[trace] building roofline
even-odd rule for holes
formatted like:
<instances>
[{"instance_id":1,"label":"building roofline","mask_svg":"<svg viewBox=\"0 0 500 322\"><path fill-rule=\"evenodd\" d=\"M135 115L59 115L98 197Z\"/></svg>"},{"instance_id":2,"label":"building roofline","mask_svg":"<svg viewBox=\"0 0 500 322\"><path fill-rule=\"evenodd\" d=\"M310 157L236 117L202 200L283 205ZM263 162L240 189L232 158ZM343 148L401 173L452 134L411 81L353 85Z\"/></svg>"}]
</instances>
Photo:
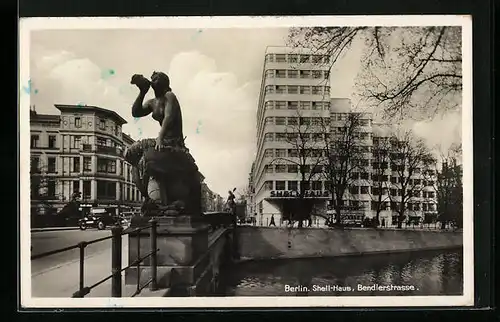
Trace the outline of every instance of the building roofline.
<instances>
[{"instance_id":1,"label":"building roofline","mask_svg":"<svg viewBox=\"0 0 500 322\"><path fill-rule=\"evenodd\" d=\"M131 136L127 134L122 132L123 141L124 140L128 140L132 142L133 144L135 141Z\"/></svg>"},{"instance_id":2,"label":"building roofline","mask_svg":"<svg viewBox=\"0 0 500 322\"><path fill-rule=\"evenodd\" d=\"M60 115L48 114L39 114L33 111L30 111L30 123L33 122L50 122L59 123L60 121Z\"/></svg>"},{"instance_id":3,"label":"building roofline","mask_svg":"<svg viewBox=\"0 0 500 322\"><path fill-rule=\"evenodd\" d=\"M63 112L70 111L72 112L85 110L86 111L91 111L103 113L116 119L120 125L127 124L128 122L122 117L117 113L114 111L99 107L95 106L87 105L78 105L58 104L54 104L54 105L59 111Z\"/></svg>"},{"instance_id":4,"label":"building roofline","mask_svg":"<svg viewBox=\"0 0 500 322\"><path fill-rule=\"evenodd\" d=\"M265 51L266 54L271 53L280 53L301 54L311 54L324 55L327 53L321 53L323 52L316 51L310 48L304 47L283 46L279 46L267 45Z\"/></svg>"}]
</instances>

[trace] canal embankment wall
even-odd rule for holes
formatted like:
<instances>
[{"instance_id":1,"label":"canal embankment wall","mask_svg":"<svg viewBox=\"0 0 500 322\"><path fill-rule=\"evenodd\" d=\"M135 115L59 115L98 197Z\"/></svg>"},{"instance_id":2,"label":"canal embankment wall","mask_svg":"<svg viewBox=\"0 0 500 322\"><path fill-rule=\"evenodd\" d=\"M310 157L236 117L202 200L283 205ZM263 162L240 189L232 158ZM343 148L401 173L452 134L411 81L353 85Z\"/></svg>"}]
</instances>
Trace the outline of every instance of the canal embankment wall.
<instances>
[{"instance_id":1,"label":"canal embankment wall","mask_svg":"<svg viewBox=\"0 0 500 322\"><path fill-rule=\"evenodd\" d=\"M463 232L395 229L371 229L355 228L349 229L285 228L241 226L237 228L239 256L243 260L257 260L347 256L353 255L398 253L412 251L421 251L459 248L463 246Z\"/></svg>"}]
</instances>

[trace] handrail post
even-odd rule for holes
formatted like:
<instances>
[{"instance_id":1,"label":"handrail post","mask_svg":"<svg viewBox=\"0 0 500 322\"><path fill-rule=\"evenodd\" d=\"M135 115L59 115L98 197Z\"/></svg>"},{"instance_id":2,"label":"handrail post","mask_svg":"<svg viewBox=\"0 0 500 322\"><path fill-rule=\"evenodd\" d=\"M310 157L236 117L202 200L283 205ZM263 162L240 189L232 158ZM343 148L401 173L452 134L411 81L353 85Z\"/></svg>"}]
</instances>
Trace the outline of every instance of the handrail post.
<instances>
[{"instance_id":1,"label":"handrail post","mask_svg":"<svg viewBox=\"0 0 500 322\"><path fill-rule=\"evenodd\" d=\"M150 220L151 226L150 239L151 251L153 252L151 258L151 282L150 289L153 291L158 289L157 282L157 221L154 217Z\"/></svg>"},{"instance_id":2,"label":"handrail post","mask_svg":"<svg viewBox=\"0 0 500 322\"><path fill-rule=\"evenodd\" d=\"M121 278L122 256L122 236L123 228L121 225L117 225L111 228L112 234L112 267L112 273L113 275L111 281L112 281L111 286L112 289L111 292L112 297L122 297L122 282Z\"/></svg>"}]
</instances>

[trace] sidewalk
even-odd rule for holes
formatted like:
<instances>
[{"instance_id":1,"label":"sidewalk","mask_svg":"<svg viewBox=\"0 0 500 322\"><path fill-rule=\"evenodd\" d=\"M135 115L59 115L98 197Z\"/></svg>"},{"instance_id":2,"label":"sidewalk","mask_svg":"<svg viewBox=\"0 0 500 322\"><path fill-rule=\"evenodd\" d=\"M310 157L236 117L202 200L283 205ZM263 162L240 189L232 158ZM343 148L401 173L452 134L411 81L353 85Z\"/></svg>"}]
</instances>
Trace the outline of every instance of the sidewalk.
<instances>
[{"instance_id":1,"label":"sidewalk","mask_svg":"<svg viewBox=\"0 0 500 322\"><path fill-rule=\"evenodd\" d=\"M42 297L46 298L63 297L68 298L79 289L79 261L74 261L31 277L31 281L32 297ZM85 257L84 277L84 286L88 287L92 285L111 274L111 249L105 250ZM111 297L111 279L93 289L86 297ZM137 285L125 285L125 271L122 274L122 297L130 297L135 291ZM123 239L122 267L128 266L128 239L125 235ZM161 297L166 290L162 290L152 292L146 287L137 297Z\"/></svg>"},{"instance_id":2,"label":"sidewalk","mask_svg":"<svg viewBox=\"0 0 500 322\"><path fill-rule=\"evenodd\" d=\"M43 228L33 228L32 227L31 232L36 232L53 231L57 231L74 230L78 230L81 228L77 227L45 227Z\"/></svg>"}]
</instances>

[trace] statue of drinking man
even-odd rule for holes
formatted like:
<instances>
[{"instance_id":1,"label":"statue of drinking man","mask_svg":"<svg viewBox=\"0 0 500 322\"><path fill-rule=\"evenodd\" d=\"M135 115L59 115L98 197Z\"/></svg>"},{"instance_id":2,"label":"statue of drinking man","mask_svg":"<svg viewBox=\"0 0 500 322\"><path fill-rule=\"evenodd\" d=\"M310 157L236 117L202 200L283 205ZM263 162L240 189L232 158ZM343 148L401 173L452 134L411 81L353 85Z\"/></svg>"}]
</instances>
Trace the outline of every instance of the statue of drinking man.
<instances>
[{"instance_id":1,"label":"statue of drinking man","mask_svg":"<svg viewBox=\"0 0 500 322\"><path fill-rule=\"evenodd\" d=\"M152 118L161 126L158 135L155 139L143 139L133 144L125 153L125 158L134 168L134 181L145 200L143 208L146 215L163 214L186 214L192 216L201 216L201 188L200 175L195 162L185 145L183 133L181 108L178 99L171 89L169 77L164 72L153 72L150 80L141 75L136 74L132 76L131 83L138 87L139 93L132 107L132 116L136 118L145 117L151 114ZM145 97L151 87L156 97L145 101Z\"/></svg>"}]
</instances>

